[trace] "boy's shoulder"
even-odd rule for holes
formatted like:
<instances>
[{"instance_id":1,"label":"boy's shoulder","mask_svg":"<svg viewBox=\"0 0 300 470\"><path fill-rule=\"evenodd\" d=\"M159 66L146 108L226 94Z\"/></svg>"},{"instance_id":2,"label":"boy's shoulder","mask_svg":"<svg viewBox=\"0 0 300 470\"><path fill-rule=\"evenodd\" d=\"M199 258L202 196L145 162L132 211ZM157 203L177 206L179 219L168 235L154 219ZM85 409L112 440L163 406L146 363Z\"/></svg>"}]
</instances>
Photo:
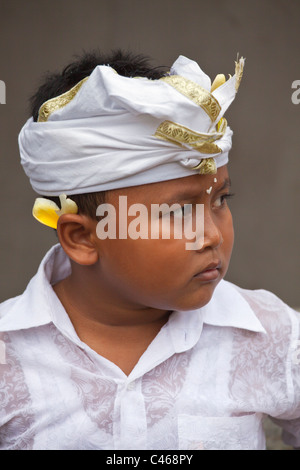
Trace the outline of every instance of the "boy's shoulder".
<instances>
[{"instance_id":1,"label":"boy's shoulder","mask_svg":"<svg viewBox=\"0 0 300 470\"><path fill-rule=\"evenodd\" d=\"M0 305L0 333L6 331L15 331L21 329L26 329L37 325L35 320L36 320L35 310L37 310L39 306L34 307L33 304L34 300L31 296L27 286L26 290L22 294L4 301Z\"/></svg>"},{"instance_id":2,"label":"boy's shoulder","mask_svg":"<svg viewBox=\"0 0 300 470\"><path fill-rule=\"evenodd\" d=\"M61 260L60 245L55 245L48 251L41 262L37 273L32 277L23 293L17 296L0 303L0 332L17 330L40 326L49 322L51 318L49 303L51 299L52 289L50 281L53 273L53 265L56 257L59 257L57 264L61 265Z\"/></svg>"},{"instance_id":3,"label":"boy's shoulder","mask_svg":"<svg viewBox=\"0 0 300 470\"><path fill-rule=\"evenodd\" d=\"M0 303L0 332L1 330L1 326L3 326L11 316L15 310L19 310L22 309L22 301L24 297L25 291L24 293L15 297L10 298Z\"/></svg>"}]
</instances>

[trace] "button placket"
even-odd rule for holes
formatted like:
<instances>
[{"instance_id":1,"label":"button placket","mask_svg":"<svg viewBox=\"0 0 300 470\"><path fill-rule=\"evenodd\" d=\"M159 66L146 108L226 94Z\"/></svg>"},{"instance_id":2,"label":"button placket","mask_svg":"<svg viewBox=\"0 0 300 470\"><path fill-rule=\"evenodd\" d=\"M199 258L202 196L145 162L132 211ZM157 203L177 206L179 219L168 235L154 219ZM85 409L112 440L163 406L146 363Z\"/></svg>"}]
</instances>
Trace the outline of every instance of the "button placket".
<instances>
[{"instance_id":1,"label":"button placket","mask_svg":"<svg viewBox=\"0 0 300 470\"><path fill-rule=\"evenodd\" d=\"M144 399L141 387L141 380L136 379L136 380L126 383L122 395L120 402L120 414L121 422L120 431L121 449L144 449L147 445L146 439L147 433L147 424Z\"/></svg>"},{"instance_id":2,"label":"button placket","mask_svg":"<svg viewBox=\"0 0 300 470\"><path fill-rule=\"evenodd\" d=\"M135 381L131 381L133 382L129 382L126 387L126 390L130 391L134 391L136 387L136 385Z\"/></svg>"}]
</instances>

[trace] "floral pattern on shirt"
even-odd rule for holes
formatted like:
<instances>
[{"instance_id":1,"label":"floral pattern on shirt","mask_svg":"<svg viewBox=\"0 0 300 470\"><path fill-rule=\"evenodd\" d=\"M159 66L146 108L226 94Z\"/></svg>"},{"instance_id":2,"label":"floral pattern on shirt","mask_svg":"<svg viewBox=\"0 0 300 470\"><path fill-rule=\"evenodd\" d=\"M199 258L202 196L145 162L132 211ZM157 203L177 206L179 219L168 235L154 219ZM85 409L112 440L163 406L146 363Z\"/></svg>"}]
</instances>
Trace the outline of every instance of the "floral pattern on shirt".
<instances>
[{"instance_id":1,"label":"floral pattern on shirt","mask_svg":"<svg viewBox=\"0 0 300 470\"><path fill-rule=\"evenodd\" d=\"M101 429L107 433L112 434L113 422L114 404L112 397L116 395L117 389L117 384L105 377L102 372L85 352L62 335L53 325L51 329L54 343L58 346L62 356L62 360L67 361L70 368L70 377L79 400L82 404L85 411L91 420L96 423L98 428Z\"/></svg>"},{"instance_id":2,"label":"floral pattern on shirt","mask_svg":"<svg viewBox=\"0 0 300 470\"><path fill-rule=\"evenodd\" d=\"M249 331L235 331L233 337L233 344L229 388L232 400L240 405L241 409L246 408L258 412L258 406L263 413L272 413L276 408L276 415L281 415L290 404L292 391L285 359L289 356L290 342L285 340L291 336L292 330L292 323L287 315L281 315L286 306L278 300L275 305L273 293L265 293L263 297L253 291L250 295L244 294L267 332L267 335L259 334Z\"/></svg>"},{"instance_id":3,"label":"floral pattern on shirt","mask_svg":"<svg viewBox=\"0 0 300 470\"><path fill-rule=\"evenodd\" d=\"M34 436L33 426L35 421L34 415L32 409L31 397L18 356L15 353L10 340L10 335L6 334L0 334L2 340L6 347L6 364L0 364L0 417L3 416L6 422L5 426L0 427L0 447L2 442L6 442L7 449L12 450L30 450L33 444Z\"/></svg>"}]
</instances>

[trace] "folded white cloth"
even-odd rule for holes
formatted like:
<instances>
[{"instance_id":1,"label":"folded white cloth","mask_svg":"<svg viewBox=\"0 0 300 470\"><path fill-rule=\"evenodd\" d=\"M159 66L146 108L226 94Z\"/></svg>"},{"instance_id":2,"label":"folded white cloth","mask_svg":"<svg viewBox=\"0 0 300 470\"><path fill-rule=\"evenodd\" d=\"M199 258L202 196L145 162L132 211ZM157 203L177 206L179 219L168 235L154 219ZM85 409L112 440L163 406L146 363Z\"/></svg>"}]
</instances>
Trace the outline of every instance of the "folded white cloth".
<instances>
[{"instance_id":1,"label":"folded white cloth","mask_svg":"<svg viewBox=\"0 0 300 470\"><path fill-rule=\"evenodd\" d=\"M217 168L228 163L228 153L232 144L232 132L223 116L235 96L242 74L244 62L243 58L236 62L236 74L211 93L211 80L200 68L196 62L180 56L173 65L168 76L158 80L136 77L130 78L118 75L110 66L97 66L89 77L68 92L47 102L41 107L39 121L28 120L19 134L19 145L22 165L35 191L46 196L55 196L65 193L71 195L139 185L193 175L203 166L203 159L209 159Z\"/></svg>"}]
</instances>

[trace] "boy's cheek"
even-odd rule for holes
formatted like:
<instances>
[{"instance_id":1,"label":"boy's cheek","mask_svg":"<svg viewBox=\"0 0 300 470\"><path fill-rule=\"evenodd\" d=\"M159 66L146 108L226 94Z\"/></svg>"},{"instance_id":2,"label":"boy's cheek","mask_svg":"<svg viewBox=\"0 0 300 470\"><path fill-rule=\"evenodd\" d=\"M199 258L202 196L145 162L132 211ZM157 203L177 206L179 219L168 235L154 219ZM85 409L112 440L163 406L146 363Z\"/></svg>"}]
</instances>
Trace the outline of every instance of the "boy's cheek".
<instances>
[{"instance_id":1,"label":"boy's cheek","mask_svg":"<svg viewBox=\"0 0 300 470\"><path fill-rule=\"evenodd\" d=\"M230 262L234 244L234 229L232 225L228 225L228 230L225 236L224 235L223 249L224 257L224 261L221 273L222 277L224 277L229 267Z\"/></svg>"}]
</instances>

